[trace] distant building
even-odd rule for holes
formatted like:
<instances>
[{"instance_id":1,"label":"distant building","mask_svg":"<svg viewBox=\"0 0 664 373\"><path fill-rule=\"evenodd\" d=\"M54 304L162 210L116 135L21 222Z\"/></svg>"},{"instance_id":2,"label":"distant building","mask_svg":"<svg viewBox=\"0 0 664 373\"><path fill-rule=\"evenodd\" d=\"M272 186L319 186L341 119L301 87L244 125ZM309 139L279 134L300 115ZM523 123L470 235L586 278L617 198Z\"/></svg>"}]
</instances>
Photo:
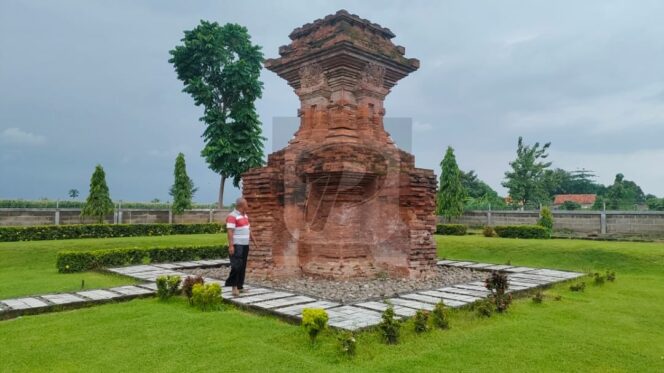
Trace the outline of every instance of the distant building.
<instances>
[{"instance_id":1,"label":"distant building","mask_svg":"<svg viewBox=\"0 0 664 373\"><path fill-rule=\"evenodd\" d=\"M587 209L592 207L595 202L597 197L596 194L558 194L560 195L555 195L553 204L554 208L558 208L562 205L567 201L572 202L579 204L582 208Z\"/></svg>"}]
</instances>

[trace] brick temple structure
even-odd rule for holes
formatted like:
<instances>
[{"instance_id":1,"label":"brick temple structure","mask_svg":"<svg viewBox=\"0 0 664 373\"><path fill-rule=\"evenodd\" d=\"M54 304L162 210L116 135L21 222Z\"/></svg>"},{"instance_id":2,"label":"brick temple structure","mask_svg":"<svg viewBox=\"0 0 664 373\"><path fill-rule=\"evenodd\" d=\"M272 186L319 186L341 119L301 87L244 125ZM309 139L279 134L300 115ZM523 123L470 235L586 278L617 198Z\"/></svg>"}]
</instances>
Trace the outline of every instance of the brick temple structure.
<instances>
[{"instance_id":1,"label":"brick temple structure","mask_svg":"<svg viewBox=\"0 0 664 373\"><path fill-rule=\"evenodd\" d=\"M434 203L436 180L432 170L414 168L414 156L398 148L383 127L384 99L397 82L419 68L419 60L405 57L405 48L392 44L393 32L342 10L334 14L297 28L290 34L291 44L279 48L280 58L265 60L265 67L286 80L300 98L300 126L286 148L269 155L266 167L253 169L243 175L243 195L248 200L253 234L258 244L250 250L249 270L252 275L279 276L309 275L330 278L368 277L378 275L419 278L430 274L435 265L436 252L433 234L435 228Z\"/></svg>"}]
</instances>

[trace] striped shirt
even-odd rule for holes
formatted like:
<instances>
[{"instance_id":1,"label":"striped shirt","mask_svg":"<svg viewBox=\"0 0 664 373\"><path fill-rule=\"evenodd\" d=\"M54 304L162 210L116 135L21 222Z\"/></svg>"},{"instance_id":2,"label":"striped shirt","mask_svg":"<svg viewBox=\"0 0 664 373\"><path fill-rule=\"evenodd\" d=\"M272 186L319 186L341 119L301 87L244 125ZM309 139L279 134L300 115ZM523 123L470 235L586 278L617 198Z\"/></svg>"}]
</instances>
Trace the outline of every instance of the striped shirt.
<instances>
[{"instance_id":1,"label":"striped shirt","mask_svg":"<svg viewBox=\"0 0 664 373\"><path fill-rule=\"evenodd\" d=\"M250 228L248 216L235 209L227 216L226 222L226 229L233 229L233 244L240 245L249 245L250 232Z\"/></svg>"}]
</instances>

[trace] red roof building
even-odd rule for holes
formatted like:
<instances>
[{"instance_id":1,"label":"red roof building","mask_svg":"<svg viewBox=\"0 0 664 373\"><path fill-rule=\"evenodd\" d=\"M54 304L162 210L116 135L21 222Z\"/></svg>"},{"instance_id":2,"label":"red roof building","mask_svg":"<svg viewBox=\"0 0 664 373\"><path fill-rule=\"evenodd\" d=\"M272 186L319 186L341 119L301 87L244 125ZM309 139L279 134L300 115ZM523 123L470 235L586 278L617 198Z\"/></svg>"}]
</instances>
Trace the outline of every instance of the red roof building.
<instances>
[{"instance_id":1,"label":"red roof building","mask_svg":"<svg viewBox=\"0 0 664 373\"><path fill-rule=\"evenodd\" d=\"M560 195L555 195L553 205L555 206L559 206L568 201L574 202L579 204L583 207L591 207L595 203L596 199L596 194L558 194Z\"/></svg>"}]
</instances>

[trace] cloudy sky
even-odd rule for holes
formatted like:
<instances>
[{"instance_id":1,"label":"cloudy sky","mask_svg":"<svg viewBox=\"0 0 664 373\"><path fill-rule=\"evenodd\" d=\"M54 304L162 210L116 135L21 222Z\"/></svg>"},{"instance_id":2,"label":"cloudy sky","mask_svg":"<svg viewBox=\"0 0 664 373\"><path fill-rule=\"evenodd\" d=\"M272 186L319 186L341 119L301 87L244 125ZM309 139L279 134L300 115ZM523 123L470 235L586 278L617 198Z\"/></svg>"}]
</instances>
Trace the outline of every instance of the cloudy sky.
<instances>
[{"instance_id":1,"label":"cloudy sky","mask_svg":"<svg viewBox=\"0 0 664 373\"><path fill-rule=\"evenodd\" d=\"M285 1L272 4L256 1L20 1L0 0L0 198L66 198L69 188L76 188L86 195L91 172L97 163L103 164L114 200L167 200L174 159L178 151L186 154L189 172L199 189L197 202L215 202L219 180L200 157L202 125L198 120L202 112L184 92L168 61L168 51L178 44L184 30L192 29L201 19L244 24L267 58L277 56L278 47L289 42L287 35L296 27L343 8L391 29L396 34L395 43L406 47L407 56L420 58L422 68L395 86L386 102L387 116L413 118L412 147L418 166L436 169L447 145L454 146L461 169L473 169L500 193L506 193L500 184L509 162L514 156L517 138L522 135L528 143L552 141L550 156L556 168L595 170L601 183L610 183L619 171L642 186L645 192L664 196L664 1L590 1ZM298 99L285 82L266 69L261 76L266 90L257 105L267 137L272 137L272 118L294 116ZM227 193L227 202L238 195L238 190ZM273 151L270 138L265 151Z\"/></svg>"}]
</instances>

